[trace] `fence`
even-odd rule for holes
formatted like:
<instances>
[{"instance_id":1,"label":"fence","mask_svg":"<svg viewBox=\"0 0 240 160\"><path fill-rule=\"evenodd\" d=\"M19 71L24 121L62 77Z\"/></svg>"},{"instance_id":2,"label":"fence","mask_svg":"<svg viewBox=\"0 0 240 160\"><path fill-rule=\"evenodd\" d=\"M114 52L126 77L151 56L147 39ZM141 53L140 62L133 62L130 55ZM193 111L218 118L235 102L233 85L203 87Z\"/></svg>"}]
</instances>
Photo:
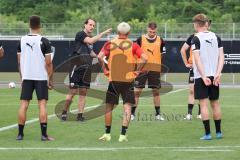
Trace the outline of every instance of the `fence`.
<instances>
[{"instance_id":1,"label":"fence","mask_svg":"<svg viewBox=\"0 0 240 160\"><path fill-rule=\"evenodd\" d=\"M55 23L43 23L42 27L43 36L44 35L53 39L59 39L74 38L76 33L82 29L82 24L77 23L73 24ZM194 31L192 23L158 23L158 32L164 39L171 40L182 40L186 39L189 35L193 33ZM222 39L229 39L233 40L236 39L240 39L240 23L212 23L211 30L218 34ZM29 33L28 24L24 23L14 24L6 24L0 23L0 39L7 39L18 38L23 35ZM146 23L130 23L132 28L131 33L131 38L135 39L137 37L142 34L146 32ZM111 23L96 23L95 35L106 29L112 26L113 30L113 35L116 34L116 29L117 23L109 24Z\"/></svg>"}]
</instances>

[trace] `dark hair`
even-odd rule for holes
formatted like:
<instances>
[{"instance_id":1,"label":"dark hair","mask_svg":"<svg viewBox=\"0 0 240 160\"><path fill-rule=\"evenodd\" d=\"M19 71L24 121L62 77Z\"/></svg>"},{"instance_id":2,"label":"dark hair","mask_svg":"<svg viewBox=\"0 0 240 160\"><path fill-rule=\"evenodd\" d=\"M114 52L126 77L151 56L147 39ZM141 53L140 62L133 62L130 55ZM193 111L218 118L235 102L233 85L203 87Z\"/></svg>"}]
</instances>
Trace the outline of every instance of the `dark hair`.
<instances>
[{"instance_id":1,"label":"dark hair","mask_svg":"<svg viewBox=\"0 0 240 160\"><path fill-rule=\"evenodd\" d=\"M31 29L36 29L40 28L41 23L40 22L40 17L36 15L34 15L30 17L29 20L29 24Z\"/></svg>"},{"instance_id":2,"label":"dark hair","mask_svg":"<svg viewBox=\"0 0 240 160\"><path fill-rule=\"evenodd\" d=\"M84 24L88 24L89 22L89 20L93 20L96 24L96 20L92 18L87 18L84 22Z\"/></svg>"},{"instance_id":3,"label":"dark hair","mask_svg":"<svg viewBox=\"0 0 240 160\"><path fill-rule=\"evenodd\" d=\"M155 29L157 28L157 24L155 22L151 22L149 23L148 24L148 28Z\"/></svg>"}]
</instances>

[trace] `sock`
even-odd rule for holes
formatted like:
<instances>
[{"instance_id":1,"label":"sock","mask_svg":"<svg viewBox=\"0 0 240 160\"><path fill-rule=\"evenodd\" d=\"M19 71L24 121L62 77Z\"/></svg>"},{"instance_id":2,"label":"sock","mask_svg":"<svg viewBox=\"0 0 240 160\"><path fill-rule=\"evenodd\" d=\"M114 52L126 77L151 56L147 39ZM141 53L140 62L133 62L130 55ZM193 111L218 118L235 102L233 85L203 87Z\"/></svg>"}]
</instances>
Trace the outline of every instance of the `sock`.
<instances>
[{"instance_id":1,"label":"sock","mask_svg":"<svg viewBox=\"0 0 240 160\"><path fill-rule=\"evenodd\" d=\"M83 113L78 113L78 118L82 118L83 117Z\"/></svg>"},{"instance_id":2,"label":"sock","mask_svg":"<svg viewBox=\"0 0 240 160\"><path fill-rule=\"evenodd\" d=\"M192 115L193 106L195 105L191 104L188 104L188 114Z\"/></svg>"},{"instance_id":3,"label":"sock","mask_svg":"<svg viewBox=\"0 0 240 160\"><path fill-rule=\"evenodd\" d=\"M111 128L111 126L105 126L105 132L106 134L110 134Z\"/></svg>"},{"instance_id":4,"label":"sock","mask_svg":"<svg viewBox=\"0 0 240 160\"><path fill-rule=\"evenodd\" d=\"M47 123L40 123L42 135L43 136L47 137Z\"/></svg>"},{"instance_id":5,"label":"sock","mask_svg":"<svg viewBox=\"0 0 240 160\"><path fill-rule=\"evenodd\" d=\"M20 124L18 124L18 131L19 131L18 135L20 135L24 136L23 131L24 129L24 125Z\"/></svg>"},{"instance_id":6,"label":"sock","mask_svg":"<svg viewBox=\"0 0 240 160\"><path fill-rule=\"evenodd\" d=\"M125 135L128 128L127 126L122 126L122 128L121 135Z\"/></svg>"},{"instance_id":7,"label":"sock","mask_svg":"<svg viewBox=\"0 0 240 160\"><path fill-rule=\"evenodd\" d=\"M62 112L63 115L67 114L67 112L68 111L64 110Z\"/></svg>"},{"instance_id":8,"label":"sock","mask_svg":"<svg viewBox=\"0 0 240 160\"><path fill-rule=\"evenodd\" d=\"M216 133L220 133L219 132L221 133L221 119L219 120L214 120L215 123Z\"/></svg>"},{"instance_id":9,"label":"sock","mask_svg":"<svg viewBox=\"0 0 240 160\"><path fill-rule=\"evenodd\" d=\"M135 105L131 107L131 114L134 115L135 115L135 111L137 107L137 105L136 107Z\"/></svg>"},{"instance_id":10,"label":"sock","mask_svg":"<svg viewBox=\"0 0 240 160\"><path fill-rule=\"evenodd\" d=\"M156 116L159 115L160 115L160 106L155 106Z\"/></svg>"},{"instance_id":11,"label":"sock","mask_svg":"<svg viewBox=\"0 0 240 160\"><path fill-rule=\"evenodd\" d=\"M203 122L205 130L205 134L207 135L210 134L210 125L209 120L205 120L201 121Z\"/></svg>"},{"instance_id":12,"label":"sock","mask_svg":"<svg viewBox=\"0 0 240 160\"><path fill-rule=\"evenodd\" d=\"M202 114L201 113L200 104L198 104L199 110L198 111L198 115Z\"/></svg>"}]
</instances>

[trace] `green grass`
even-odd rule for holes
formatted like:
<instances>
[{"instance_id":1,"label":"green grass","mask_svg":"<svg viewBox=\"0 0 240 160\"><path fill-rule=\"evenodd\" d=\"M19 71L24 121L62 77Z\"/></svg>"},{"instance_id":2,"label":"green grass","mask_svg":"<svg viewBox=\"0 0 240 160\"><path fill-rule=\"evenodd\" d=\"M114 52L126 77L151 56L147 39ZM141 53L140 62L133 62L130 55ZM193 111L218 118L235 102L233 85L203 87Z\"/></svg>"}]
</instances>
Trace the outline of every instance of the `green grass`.
<instances>
[{"instance_id":1,"label":"green grass","mask_svg":"<svg viewBox=\"0 0 240 160\"><path fill-rule=\"evenodd\" d=\"M203 127L201 121L196 119L197 107L194 108L194 121L184 121L182 117L186 113L187 89L161 97L161 107L163 112L169 116L168 120L162 122L148 119L142 115L150 115L154 113L154 109L152 103L152 98L144 98L140 100L140 105L138 111L141 116L135 121L131 123L127 133L129 142L125 143L119 143L118 138L121 127L121 118L122 108L120 104L113 112L112 138L111 142L104 143L97 140L104 132L104 118L102 117L81 123L75 122L61 122L56 117L49 119L48 126L49 135L53 136L56 140L52 142L40 142L40 127L38 122L26 125L24 141L18 142L15 139L17 132L17 128L10 129L0 132L0 148L29 148L29 150L0 150L0 160L21 159L29 160L46 159L52 160L67 159L97 159L101 160L110 159L118 159L122 160L135 159L139 160L146 159L185 159L198 160L203 159L214 160L239 159L240 151L239 107L239 101L240 94L239 89L224 89L221 89L221 103L223 115L223 119L222 124L224 136L223 140L201 141L199 139L203 134ZM19 101L20 89L0 89L0 128L17 123L17 113L19 105ZM65 96L51 90L48 108L48 114L53 114L55 105L59 101L64 100ZM35 97L29 106L28 115L28 120L38 117L38 109ZM91 98L87 98L87 107L98 104L101 101ZM56 148L75 148L79 149L84 148L88 150L56 150ZM76 108L77 97L75 97L72 109ZM171 115L177 115L181 117L174 121ZM214 138L214 125L211 121L211 127ZM116 150L110 150L100 151L99 148ZM208 147L211 146L214 148L195 148L198 147ZM34 149L32 148L44 148L45 150ZM133 147L147 147L143 149ZM188 148L179 148L181 147L190 147Z\"/></svg>"}]
</instances>

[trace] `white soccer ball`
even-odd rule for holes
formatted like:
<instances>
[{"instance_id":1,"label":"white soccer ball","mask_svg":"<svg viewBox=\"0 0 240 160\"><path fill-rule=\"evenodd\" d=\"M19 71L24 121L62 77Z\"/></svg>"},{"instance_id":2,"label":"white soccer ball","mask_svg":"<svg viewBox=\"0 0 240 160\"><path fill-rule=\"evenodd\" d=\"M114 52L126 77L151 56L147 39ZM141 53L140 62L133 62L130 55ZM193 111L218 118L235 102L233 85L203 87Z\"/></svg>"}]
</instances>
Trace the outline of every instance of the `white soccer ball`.
<instances>
[{"instance_id":1,"label":"white soccer ball","mask_svg":"<svg viewBox=\"0 0 240 160\"><path fill-rule=\"evenodd\" d=\"M13 82L11 82L8 84L9 88L15 88L16 86L17 85Z\"/></svg>"}]
</instances>

